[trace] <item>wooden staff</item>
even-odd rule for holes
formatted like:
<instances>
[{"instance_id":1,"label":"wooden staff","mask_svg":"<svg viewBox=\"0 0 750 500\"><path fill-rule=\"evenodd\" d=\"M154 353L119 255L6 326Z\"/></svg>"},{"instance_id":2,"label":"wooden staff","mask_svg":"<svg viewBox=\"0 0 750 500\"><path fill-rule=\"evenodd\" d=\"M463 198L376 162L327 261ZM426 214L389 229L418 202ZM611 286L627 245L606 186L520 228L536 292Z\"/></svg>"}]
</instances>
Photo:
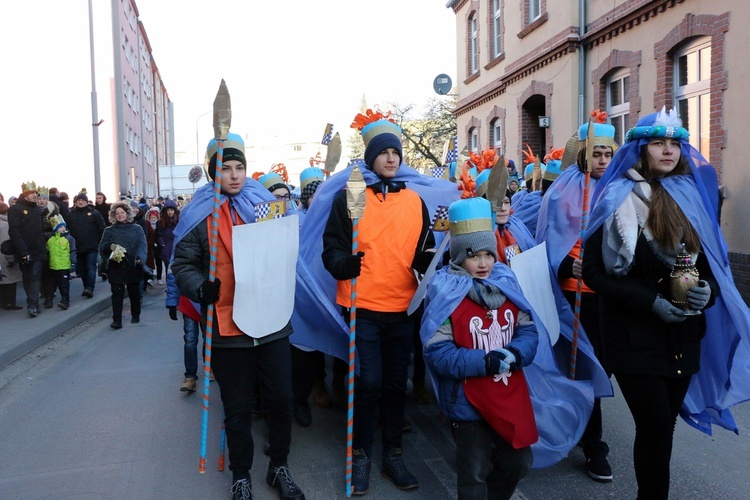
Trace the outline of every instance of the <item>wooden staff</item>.
<instances>
[{"instance_id":1,"label":"wooden staff","mask_svg":"<svg viewBox=\"0 0 750 500\"><path fill-rule=\"evenodd\" d=\"M346 496L350 498L352 494L353 436L353 415L354 393L355 362L356 324L356 293L357 277L351 279L351 295L349 345L348 368L347 415L347 437L346 460ZM366 185L359 167L355 164L347 182L347 205L352 225L352 255L356 255L358 251L358 221L363 215L365 204L365 195Z\"/></svg>"},{"instance_id":2,"label":"wooden staff","mask_svg":"<svg viewBox=\"0 0 750 500\"><path fill-rule=\"evenodd\" d=\"M215 281L216 277L217 249L218 243L220 195L221 189L221 173L223 162L223 142L227 137L231 121L231 104L227 86L222 78L219 90L214 101L213 108L214 114L213 118L214 136L218 143L216 166L213 186L214 190L211 228L209 239L210 262L209 267L209 281ZM204 386L202 404L202 418L199 469L200 474L206 471L206 455L208 426L210 382L212 340L215 315L214 303L208 304L205 346L204 375Z\"/></svg>"}]
</instances>

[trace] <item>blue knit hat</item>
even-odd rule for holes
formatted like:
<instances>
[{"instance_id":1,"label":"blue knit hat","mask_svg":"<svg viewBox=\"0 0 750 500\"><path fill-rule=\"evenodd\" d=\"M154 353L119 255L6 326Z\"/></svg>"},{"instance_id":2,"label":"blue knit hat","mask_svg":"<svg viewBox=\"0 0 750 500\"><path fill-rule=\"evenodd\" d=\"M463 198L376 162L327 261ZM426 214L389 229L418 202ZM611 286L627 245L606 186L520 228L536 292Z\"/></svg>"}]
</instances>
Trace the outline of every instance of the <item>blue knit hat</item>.
<instances>
[{"instance_id":1,"label":"blue knit hat","mask_svg":"<svg viewBox=\"0 0 750 500\"><path fill-rule=\"evenodd\" d=\"M245 146L242 137L233 133L228 133L227 138L223 141L223 161L235 160L240 161L243 165L247 166L245 154ZM208 143L206 155L208 165L207 172L212 181L215 177L218 148L218 141L214 138Z\"/></svg>"},{"instance_id":2,"label":"blue knit hat","mask_svg":"<svg viewBox=\"0 0 750 500\"><path fill-rule=\"evenodd\" d=\"M494 231L494 223L491 204L487 199L474 197L460 200L452 203L448 210L450 229L450 249L451 261L458 266L467 258L483 250L491 253L497 261L497 241Z\"/></svg>"},{"instance_id":3,"label":"blue knit hat","mask_svg":"<svg viewBox=\"0 0 750 500\"><path fill-rule=\"evenodd\" d=\"M387 120L379 120L366 126L362 130L362 135L364 143L366 147L365 152L364 159L367 166L372 169L375 159L380 153L389 148L396 149L400 159L403 160L403 153L401 141L401 129L394 123Z\"/></svg>"}]
</instances>

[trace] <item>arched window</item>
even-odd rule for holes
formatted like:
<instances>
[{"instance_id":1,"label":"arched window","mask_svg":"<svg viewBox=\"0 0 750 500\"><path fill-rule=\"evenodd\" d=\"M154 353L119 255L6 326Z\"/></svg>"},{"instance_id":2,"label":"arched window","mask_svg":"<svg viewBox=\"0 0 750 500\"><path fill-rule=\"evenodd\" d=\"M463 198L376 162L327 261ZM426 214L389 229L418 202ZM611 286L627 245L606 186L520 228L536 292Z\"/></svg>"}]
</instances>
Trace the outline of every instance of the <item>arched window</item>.
<instances>
[{"instance_id":1,"label":"arched window","mask_svg":"<svg viewBox=\"0 0 750 500\"><path fill-rule=\"evenodd\" d=\"M629 94L630 82L630 72L626 69L621 69L613 72L608 78L606 84L606 110L609 116L609 121L615 128L615 142L618 144L624 144L625 134L627 133L628 119L630 112L630 98Z\"/></svg>"},{"instance_id":2,"label":"arched window","mask_svg":"<svg viewBox=\"0 0 750 500\"><path fill-rule=\"evenodd\" d=\"M690 131L690 137L689 141L705 158L710 158L710 118L711 62L711 40L707 37L701 37L680 48L674 55L674 103L682 119L684 127Z\"/></svg>"}]
</instances>

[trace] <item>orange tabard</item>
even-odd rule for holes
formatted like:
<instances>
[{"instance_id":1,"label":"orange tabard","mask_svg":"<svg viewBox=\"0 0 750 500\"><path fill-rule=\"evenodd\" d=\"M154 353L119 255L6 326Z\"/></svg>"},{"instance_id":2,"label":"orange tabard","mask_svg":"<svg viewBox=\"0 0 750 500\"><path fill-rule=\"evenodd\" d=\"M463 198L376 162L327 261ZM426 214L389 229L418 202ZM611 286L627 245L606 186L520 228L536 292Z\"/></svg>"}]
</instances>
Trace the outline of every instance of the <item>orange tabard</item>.
<instances>
[{"instance_id":1,"label":"orange tabard","mask_svg":"<svg viewBox=\"0 0 750 500\"><path fill-rule=\"evenodd\" d=\"M562 289L568 291L577 292L577 279L573 277L569 278L563 279L560 283ZM574 246L567 255L575 259L580 256L581 248L581 241L579 238ZM587 287L585 283L582 283L582 293L594 293L594 291L588 287Z\"/></svg>"},{"instance_id":2,"label":"orange tabard","mask_svg":"<svg viewBox=\"0 0 750 500\"><path fill-rule=\"evenodd\" d=\"M229 202L224 202L220 207L216 268L216 277L220 279L221 285L219 299L214 305L219 334L223 336L236 336L244 334L234 322L232 318L235 284L232 245L232 226L244 224L238 213L234 212L236 224L232 224L232 216ZM207 217L209 244L212 232L212 217Z\"/></svg>"},{"instance_id":3,"label":"orange tabard","mask_svg":"<svg viewBox=\"0 0 750 500\"><path fill-rule=\"evenodd\" d=\"M357 307L377 312L405 312L417 288L417 282L411 266L422 229L422 200L416 192L406 189L387 194L385 199L368 187L366 191L366 203L363 215L358 221L358 251L364 252L361 273L357 280ZM351 280L338 281L337 290L337 303L345 307L351 307Z\"/></svg>"}]
</instances>

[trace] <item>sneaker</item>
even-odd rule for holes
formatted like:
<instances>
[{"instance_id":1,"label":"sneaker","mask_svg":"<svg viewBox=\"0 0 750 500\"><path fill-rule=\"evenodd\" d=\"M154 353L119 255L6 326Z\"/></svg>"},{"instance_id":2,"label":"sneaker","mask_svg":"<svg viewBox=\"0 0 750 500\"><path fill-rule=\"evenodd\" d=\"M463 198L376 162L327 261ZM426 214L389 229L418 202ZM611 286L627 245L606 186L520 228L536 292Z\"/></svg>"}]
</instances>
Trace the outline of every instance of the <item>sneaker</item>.
<instances>
[{"instance_id":1,"label":"sneaker","mask_svg":"<svg viewBox=\"0 0 750 500\"><path fill-rule=\"evenodd\" d=\"M252 497L251 483L250 479L239 479L234 482L231 488L232 498L234 500L252 500L253 496Z\"/></svg>"},{"instance_id":2,"label":"sneaker","mask_svg":"<svg viewBox=\"0 0 750 500\"><path fill-rule=\"evenodd\" d=\"M397 488L404 490L417 488L419 484L416 478L408 471L402 458L402 449L394 448L385 453L383 458L381 475L392 481Z\"/></svg>"},{"instance_id":3,"label":"sneaker","mask_svg":"<svg viewBox=\"0 0 750 500\"><path fill-rule=\"evenodd\" d=\"M153 287L153 281L149 279L150 280L146 280L146 282L147 286L152 287Z\"/></svg>"},{"instance_id":4,"label":"sneaker","mask_svg":"<svg viewBox=\"0 0 750 500\"><path fill-rule=\"evenodd\" d=\"M38 316L39 312L37 309L33 308L32 308L28 310L28 313L29 317L34 318Z\"/></svg>"},{"instance_id":5,"label":"sneaker","mask_svg":"<svg viewBox=\"0 0 750 500\"><path fill-rule=\"evenodd\" d=\"M353 449L352 476L351 484L352 490L352 495L365 495L369 489L369 478L371 467L371 460L362 449Z\"/></svg>"},{"instance_id":6,"label":"sneaker","mask_svg":"<svg viewBox=\"0 0 750 500\"><path fill-rule=\"evenodd\" d=\"M91 298L94 296L93 293L93 289L89 288L85 288L83 292L82 291L82 296L87 298Z\"/></svg>"},{"instance_id":7,"label":"sneaker","mask_svg":"<svg viewBox=\"0 0 750 500\"><path fill-rule=\"evenodd\" d=\"M209 382L211 382L215 381L215 377L212 369L210 369L209 374Z\"/></svg>"},{"instance_id":8,"label":"sneaker","mask_svg":"<svg viewBox=\"0 0 750 500\"><path fill-rule=\"evenodd\" d=\"M432 402L432 397L428 391L425 386L425 380L426 379L422 378L412 380L413 389L413 393L417 400L421 404L428 404Z\"/></svg>"},{"instance_id":9,"label":"sneaker","mask_svg":"<svg viewBox=\"0 0 750 500\"><path fill-rule=\"evenodd\" d=\"M46 298L44 301L44 305L43 303L44 308L49 309L53 307L53 300L50 298Z\"/></svg>"},{"instance_id":10,"label":"sneaker","mask_svg":"<svg viewBox=\"0 0 750 500\"><path fill-rule=\"evenodd\" d=\"M114 329L121 329L122 327L122 326L121 322L113 321L110 325L111 328Z\"/></svg>"},{"instance_id":11,"label":"sneaker","mask_svg":"<svg viewBox=\"0 0 750 500\"><path fill-rule=\"evenodd\" d=\"M131 319L131 324L136 324L140 322L140 320L139 316L133 316Z\"/></svg>"},{"instance_id":12,"label":"sneaker","mask_svg":"<svg viewBox=\"0 0 750 500\"><path fill-rule=\"evenodd\" d=\"M612 470L606 457L602 456L600 457L591 457L586 460L585 467L590 477L596 481L601 482L611 482L613 478Z\"/></svg>"},{"instance_id":13,"label":"sneaker","mask_svg":"<svg viewBox=\"0 0 750 500\"><path fill-rule=\"evenodd\" d=\"M298 424L303 427L309 427L312 422L311 408L307 402L300 403L294 402L294 409L293 411L294 417Z\"/></svg>"},{"instance_id":14,"label":"sneaker","mask_svg":"<svg viewBox=\"0 0 750 500\"><path fill-rule=\"evenodd\" d=\"M404 417L403 420L402 429L402 433L408 433L413 431L413 424L408 418Z\"/></svg>"},{"instance_id":15,"label":"sneaker","mask_svg":"<svg viewBox=\"0 0 750 500\"><path fill-rule=\"evenodd\" d=\"M275 467L269 462L266 480L267 484L278 491L280 499L285 500L297 499L304 500L304 494L298 486L294 482L291 476L287 464L281 466Z\"/></svg>"},{"instance_id":16,"label":"sneaker","mask_svg":"<svg viewBox=\"0 0 750 500\"><path fill-rule=\"evenodd\" d=\"M67 310L69 307L69 301L64 300L59 303L58 302L58 307L64 310Z\"/></svg>"},{"instance_id":17,"label":"sneaker","mask_svg":"<svg viewBox=\"0 0 750 500\"><path fill-rule=\"evenodd\" d=\"M157 282L158 285L163 285L163 281L160 279L158 279Z\"/></svg>"},{"instance_id":18,"label":"sneaker","mask_svg":"<svg viewBox=\"0 0 750 500\"><path fill-rule=\"evenodd\" d=\"M186 377L183 382L180 388L181 393L182 392L195 392L196 390L196 379L190 378L191 377Z\"/></svg>"},{"instance_id":19,"label":"sneaker","mask_svg":"<svg viewBox=\"0 0 750 500\"><path fill-rule=\"evenodd\" d=\"M324 380L320 379L316 379L313 386L312 393L314 402L316 406L323 408L328 408L332 406L332 401L328 391L327 385L325 384Z\"/></svg>"}]
</instances>

